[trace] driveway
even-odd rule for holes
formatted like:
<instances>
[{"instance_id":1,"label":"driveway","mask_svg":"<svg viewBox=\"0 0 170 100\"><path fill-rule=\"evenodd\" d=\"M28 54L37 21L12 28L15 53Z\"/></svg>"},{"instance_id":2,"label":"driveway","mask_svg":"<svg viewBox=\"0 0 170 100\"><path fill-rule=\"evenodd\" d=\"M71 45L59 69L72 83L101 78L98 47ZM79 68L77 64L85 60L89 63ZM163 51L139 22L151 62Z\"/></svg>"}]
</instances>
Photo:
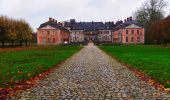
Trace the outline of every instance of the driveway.
<instances>
[{"instance_id":1,"label":"driveway","mask_svg":"<svg viewBox=\"0 0 170 100\"><path fill-rule=\"evenodd\" d=\"M53 73L38 82L36 87L31 88L21 93L19 93L15 96L11 97L11 99L16 100L20 99L27 100L31 99L32 100L63 100L61 99L68 100L135 100L157 100L155 99L161 100L165 100L170 99L170 94L164 91L158 90L144 82L140 80L134 75L124 66L106 54L95 46L91 44L82 49L82 50L73 56L69 59L65 61L65 63L61 65L62 66Z\"/></svg>"}]
</instances>

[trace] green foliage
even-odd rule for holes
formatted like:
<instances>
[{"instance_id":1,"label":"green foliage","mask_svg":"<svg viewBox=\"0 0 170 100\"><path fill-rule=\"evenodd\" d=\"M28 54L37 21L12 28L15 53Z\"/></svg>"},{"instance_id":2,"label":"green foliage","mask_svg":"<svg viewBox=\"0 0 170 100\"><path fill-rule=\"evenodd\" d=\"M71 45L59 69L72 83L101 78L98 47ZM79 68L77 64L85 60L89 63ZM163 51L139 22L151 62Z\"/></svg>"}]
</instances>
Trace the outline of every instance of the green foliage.
<instances>
[{"instance_id":1,"label":"green foliage","mask_svg":"<svg viewBox=\"0 0 170 100\"><path fill-rule=\"evenodd\" d=\"M124 63L128 64L134 67L135 68L142 70L145 73L155 79L159 82L163 84L167 87L170 87L170 84L167 83L170 82L170 72L169 74L170 68L170 48L165 48L156 46L152 46L136 45L117 45L115 46L101 46L100 48L110 54L116 58L120 60Z\"/></svg>"},{"instance_id":2,"label":"green foliage","mask_svg":"<svg viewBox=\"0 0 170 100\"><path fill-rule=\"evenodd\" d=\"M30 40L32 37L32 29L29 25L28 23L23 20L16 20L9 18L5 16L0 16L0 40Z\"/></svg>"},{"instance_id":3,"label":"green foliage","mask_svg":"<svg viewBox=\"0 0 170 100\"><path fill-rule=\"evenodd\" d=\"M81 49L81 47L77 46L46 46L44 47L38 47L34 49L31 49L19 51L14 51L0 52L0 87L4 87L4 88L9 86L12 87L14 83L23 81L33 77L52 67L53 67L58 64L62 61L69 57Z\"/></svg>"},{"instance_id":4,"label":"green foliage","mask_svg":"<svg viewBox=\"0 0 170 100\"><path fill-rule=\"evenodd\" d=\"M151 25L156 23L158 21L164 18L164 7L165 9L167 2L166 4L165 0L146 0L146 1L142 6L141 8L136 11L134 16L138 19L138 20L145 28L145 42L149 44L149 43L153 43L152 40L152 38L155 34L150 33L152 32Z\"/></svg>"}]
</instances>

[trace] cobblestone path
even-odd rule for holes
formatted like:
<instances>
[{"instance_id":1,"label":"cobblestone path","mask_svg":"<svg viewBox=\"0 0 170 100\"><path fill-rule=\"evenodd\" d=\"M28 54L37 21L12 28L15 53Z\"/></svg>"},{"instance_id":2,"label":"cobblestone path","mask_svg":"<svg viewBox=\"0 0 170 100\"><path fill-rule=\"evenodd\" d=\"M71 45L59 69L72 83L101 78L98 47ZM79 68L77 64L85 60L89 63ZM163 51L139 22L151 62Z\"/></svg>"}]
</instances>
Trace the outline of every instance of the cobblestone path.
<instances>
[{"instance_id":1,"label":"cobblestone path","mask_svg":"<svg viewBox=\"0 0 170 100\"><path fill-rule=\"evenodd\" d=\"M63 100L61 99L68 100L169 100L170 98L170 94L164 91L157 90L153 87L150 86L136 77L125 67L118 62L113 59L94 46L86 46L86 47L69 59L57 70L53 73L48 76L44 79L38 82L36 87L31 88L21 93L19 93L15 96L10 98L14 100L16 99L27 100Z\"/></svg>"}]
</instances>

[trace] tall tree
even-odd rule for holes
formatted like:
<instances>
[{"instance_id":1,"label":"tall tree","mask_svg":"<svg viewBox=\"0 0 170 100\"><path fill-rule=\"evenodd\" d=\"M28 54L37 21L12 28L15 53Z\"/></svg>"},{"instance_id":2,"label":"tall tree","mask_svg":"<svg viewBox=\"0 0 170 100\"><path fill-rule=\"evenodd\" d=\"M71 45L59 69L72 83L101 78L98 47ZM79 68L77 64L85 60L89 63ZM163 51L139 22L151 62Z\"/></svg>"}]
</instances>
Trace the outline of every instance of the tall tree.
<instances>
[{"instance_id":1,"label":"tall tree","mask_svg":"<svg viewBox=\"0 0 170 100\"><path fill-rule=\"evenodd\" d=\"M135 15L139 22L144 26L146 30L145 39L147 40L144 40L148 43L152 42L151 41L151 37L154 35L152 34L150 34L150 26L158 21L163 18L164 18L164 9L166 6L166 1L164 0L147 0L140 9L138 9L135 13Z\"/></svg>"},{"instance_id":2,"label":"tall tree","mask_svg":"<svg viewBox=\"0 0 170 100\"><path fill-rule=\"evenodd\" d=\"M15 23L16 25L16 21L11 19L10 18L8 25L8 33L7 34L8 40L10 40L12 44L12 48L13 46L14 39L15 41L17 38L16 28L15 30L16 26Z\"/></svg>"},{"instance_id":3,"label":"tall tree","mask_svg":"<svg viewBox=\"0 0 170 100\"><path fill-rule=\"evenodd\" d=\"M19 23L17 25L17 30L19 30L17 34L17 36L20 41L20 42L22 46L22 42L25 41L26 41L26 45L27 45L27 41L32 39L32 32L33 34L32 28L28 25L30 24L28 24L23 20L19 20Z\"/></svg>"},{"instance_id":4,"label":"tall tree","mask_svg":"<svg viewBox=\"0 0 170 100\"><path fill-rule=\"evenodd\" d=\"M20 40L21 42L22 45L22 41L26 41L26 43L27 45L27 41L31 39L32 37L32 29L29 25L28 23L23 20L17 20L10 18L9 18L5 16L0 16L0 41L2 41L2 45L4 45L4 41L6 40L10 41L9 40L12 42L12 46L13 46L13 42L16 40Z\"/></svg>"},{"instance_id":5,"label":"tall tree","mask_svg":"<svg viewBox=\"0 0 170 100\"><path fill-rule=\"evenodd\" d=\"M166 18L159 21L152 25L151 26L151 31L152 29L151 34L155 34L154 35L152 38L153 42L154 42L158 44L167 44L169 42L170 44L170 16Z\"/></svg>"},{"instance_id":6,"label":"tall tree","mask_svg":"<svg viewBox=\"0 0 170 100\"><path fill-rule=\"evenodd\" d=\"M2 41L2 47L4 47L4 41L8 39L7 35L8 33L8 28L7 24L8 26L8 21L6 16L1 16L0 19L0 41Z\"/></svg>"}]
</instances>

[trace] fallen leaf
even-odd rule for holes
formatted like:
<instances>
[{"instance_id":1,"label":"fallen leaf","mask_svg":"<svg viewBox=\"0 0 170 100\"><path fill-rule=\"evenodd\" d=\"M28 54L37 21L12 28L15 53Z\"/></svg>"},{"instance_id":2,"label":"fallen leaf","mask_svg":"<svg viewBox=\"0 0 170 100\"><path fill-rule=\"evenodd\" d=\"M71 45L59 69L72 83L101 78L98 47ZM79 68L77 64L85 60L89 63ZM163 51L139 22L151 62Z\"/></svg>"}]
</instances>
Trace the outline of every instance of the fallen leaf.
<instances>
[{"instance_id":1,"label":"fallen leaf","mask_svg":"<svg viewBox=\"0 0 170 100\"><path fill-rule=\"evenodd\" d=\"M2 88L0 88L0 91L4 89Z\"/></svg>"},{"instance_id":2,"label":"fallen leaf","mask_svg":"<svg viewBox=\"0 0 170 100\"><path fill-rule=\"evenodd\" d=\"M170 88L166 88L163 90L167 91L170 91Z\"/></svg>"}]
</instances>

